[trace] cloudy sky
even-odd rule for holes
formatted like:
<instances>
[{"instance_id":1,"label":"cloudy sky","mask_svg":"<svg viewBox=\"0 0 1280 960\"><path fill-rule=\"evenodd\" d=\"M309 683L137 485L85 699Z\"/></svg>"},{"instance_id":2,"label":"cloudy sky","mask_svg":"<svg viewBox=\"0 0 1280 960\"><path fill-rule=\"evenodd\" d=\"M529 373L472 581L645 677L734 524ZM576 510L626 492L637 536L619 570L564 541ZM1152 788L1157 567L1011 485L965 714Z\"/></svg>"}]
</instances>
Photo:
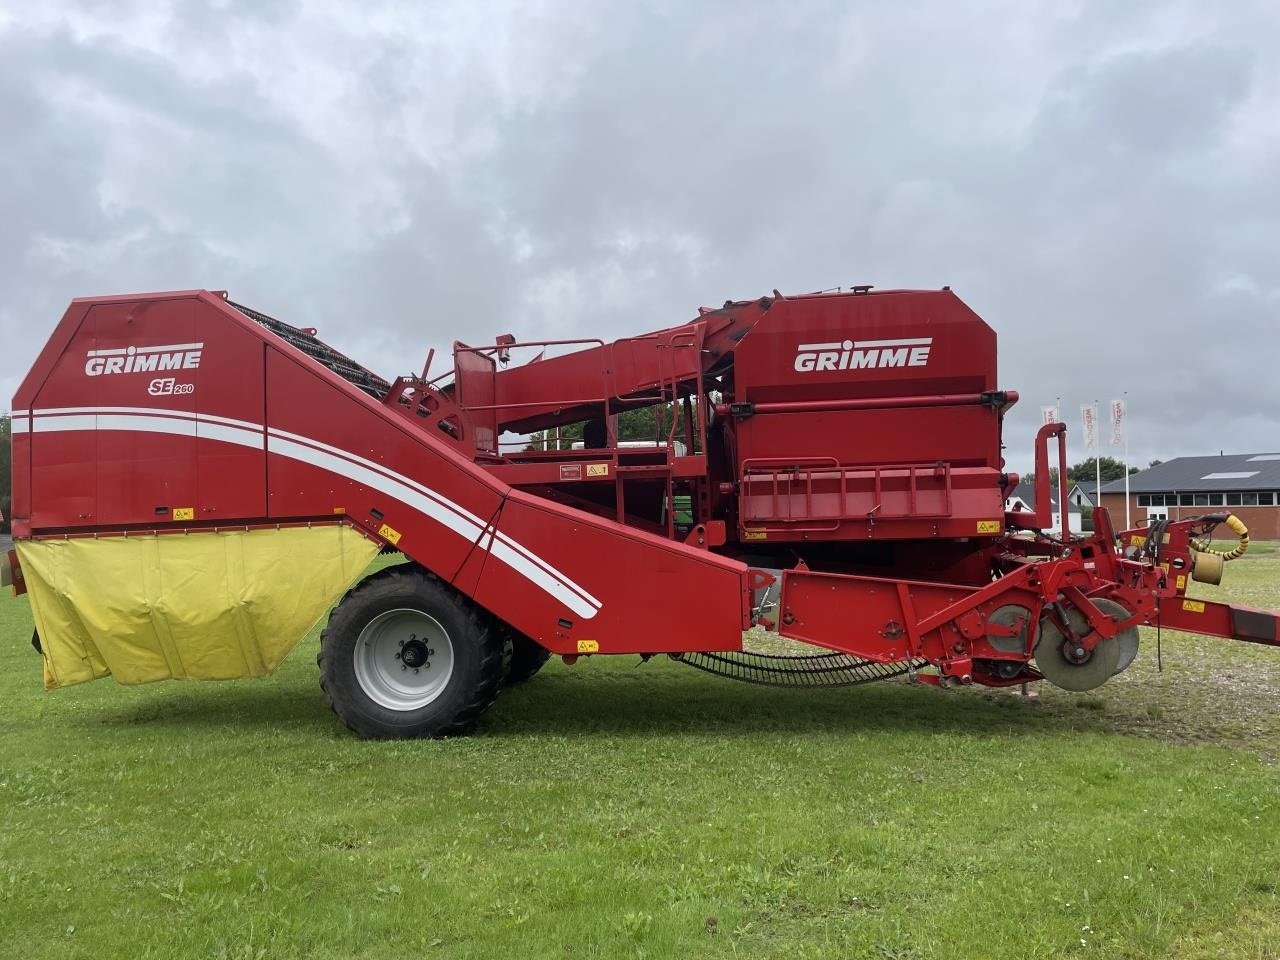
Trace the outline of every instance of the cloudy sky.
<instances>
[{"instance_id":1,"label":"cloudy sky","mask_svg":"<svg viewBox=\"0 0 1280 960\"><path fill-rule=\"evenodd\" d=\"M855 284L953 288L1000 332L1001 381L1024 397L1006 432L1011 466L1026 468L1040 405L1060 397L1074 427L1078 404L1129 391L1133 458L1280 449L1280 4L1259 2L808 2L361 2L0 2L0 408L6 403L71 296L204 286L320 333L387 376L417 367L428 348L510 332L543 337L622 335L688 319L702 303Z\"/></svg>"}]
</instances>

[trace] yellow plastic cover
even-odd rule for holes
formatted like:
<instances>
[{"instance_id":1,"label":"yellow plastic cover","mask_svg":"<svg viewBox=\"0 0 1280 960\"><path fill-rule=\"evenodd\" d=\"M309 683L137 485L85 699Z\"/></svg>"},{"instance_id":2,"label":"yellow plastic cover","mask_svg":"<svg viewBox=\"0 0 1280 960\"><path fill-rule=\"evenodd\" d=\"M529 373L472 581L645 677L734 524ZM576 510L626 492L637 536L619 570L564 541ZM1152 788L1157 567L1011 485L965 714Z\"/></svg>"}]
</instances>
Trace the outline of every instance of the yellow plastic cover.
<instances>
[{"instance_id":1,"label":"yellow plastic cover","mask_svg":"<svg viewBox=\"0 0 1280 960\"><path fill-rule=\"evenodd\" d=\"M348 526L332 525L278 529L59 540L25 540L16 544L44 654L44 683L48 690L111 675L123 684L136 684L171 678L226 679L269 675L377 554L379 546Z\"/></svg>"}]
</instances>

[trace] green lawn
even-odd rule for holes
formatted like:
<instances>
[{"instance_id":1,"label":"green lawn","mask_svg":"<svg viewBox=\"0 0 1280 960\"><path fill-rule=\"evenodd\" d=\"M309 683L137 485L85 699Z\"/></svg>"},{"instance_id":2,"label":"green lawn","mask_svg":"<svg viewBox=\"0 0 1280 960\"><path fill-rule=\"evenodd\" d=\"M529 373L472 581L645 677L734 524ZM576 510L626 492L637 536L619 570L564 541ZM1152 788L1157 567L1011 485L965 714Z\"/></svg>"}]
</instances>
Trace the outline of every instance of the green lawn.
<instances>
[{"instance_id":1,"label":"green lawn","mask_svg":"<svg viewBox=\"0 0 1280 960\"><path fill-rule=\"evenodd\" d=\"M349 736L325 708L316 685L313 637L269 680L124 688L108 680L44 695L26 601L3 595L0 608L0 955L8 957L465 958L785 957L789 958L1280 957L1280 650L1164 634L1165 672L1156 674L1151 636L1134 670L1084 698L1046 689L1037 700L973 689L949 693L899 682L828 692L775 691L721 681L667 661L595 658L570 668L554 663L526 686L504 694L474 737L442 742L366 743ZM1228 568L1227 586L1200 594L1280 607L1280 553L1263 548Z\"/></svg>"}]
</instances>

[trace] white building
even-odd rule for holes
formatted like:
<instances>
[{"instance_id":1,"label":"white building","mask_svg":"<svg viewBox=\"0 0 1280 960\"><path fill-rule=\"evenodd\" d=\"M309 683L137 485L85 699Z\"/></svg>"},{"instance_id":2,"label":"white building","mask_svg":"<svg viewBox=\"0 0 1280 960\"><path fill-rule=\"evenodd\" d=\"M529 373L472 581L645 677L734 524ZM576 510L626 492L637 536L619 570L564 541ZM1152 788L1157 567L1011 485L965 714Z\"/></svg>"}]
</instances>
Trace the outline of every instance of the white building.
<instances>
[{"instance_id":1,"label":"white building","mask_svg":"<svg viewBox=\"0 0 1280 960\"><path fill-rule=\"evenodd\" d=\"M1020 483L1005 503L1006 511L1022 510L1035 511L1034 496L1035 492L1034 485L1030 483ZM1082 516L1079 506L1068 497L1068 527L1071 533L1083 533ZM1049 532L1061 529L1061 514L1055 490L1051 494L1052 518Z\"/></svg>"}]
</instances>

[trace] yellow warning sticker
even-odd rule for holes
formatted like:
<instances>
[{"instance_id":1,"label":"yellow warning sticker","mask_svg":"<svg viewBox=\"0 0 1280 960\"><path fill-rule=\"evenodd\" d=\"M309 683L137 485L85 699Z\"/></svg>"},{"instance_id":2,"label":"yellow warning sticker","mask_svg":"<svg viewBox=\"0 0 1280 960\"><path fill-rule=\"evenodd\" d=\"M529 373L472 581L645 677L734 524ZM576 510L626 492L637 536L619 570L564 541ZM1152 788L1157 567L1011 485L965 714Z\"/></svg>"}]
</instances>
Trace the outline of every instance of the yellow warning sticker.
<instances>
[{"instance_id":1,"label":"yellow warning sticker","mask_svg":"<svg viewBox=\"0 0 1280 960\"><path fill-rule=\"evenodd\" d=\"M978 520L976 526L976 532L979 534L997 534L1001 532L1002 525L1000 520Z\"/></svg>"},{"instance_id":2,"label":"yellow warning sticker","mask_svg":"<svg viewBox=\"0 0 1280 960\"><path fill-rule=\"evenodd\" d=\"M598 464L586 464L586 477L607 477L609 474L609 463L600 463Z\"/></svg>"},{"instance_id":3,"label":"yellow warning sticker","mask_svg":"<svg viewBox=\"0 0 1280 960\"><path fill-rule=\"evenodd\" d=\"M576 646L577 652L581 654L588 653L597 653L599 650L599 644L597 640L579 639Z\"/></svg>"},{"instance_id":4,"label":"yellow warning sticker","mask_svg":"<svg viewBox=\"0 0 1280 960\"><path fill-rule=\"evenodd\" d=\"M1140 547L1145 545L1147 538L1141 535L1133 535L1130 539L1130 545Z\"/></svg>"},{"instance_id":5,"label":"yellow warning sticker","mask_svg":"<svg viewBox=\"0 0 1280 960\"><path fill-rule=\"evenodd\" d=\"M1181 590L1185 588L1186 582L1186 575L1178 575L1176 579L1176 589Z\"/></svg>"},{"instance_id":6,"label":"yellow warning sticker","mask_svg":"<svg viewBox=\"0 0 1280 960\"><path fill-rule=\"evenodd\" d=\"M172 512L172 518L179 521L184 520L189 521L194 519L194 507L182 507L180 508L174 508Z\"/></svg>"},{"instance_id":7,"label":"yellow warning sticker","mask_svg":"<svg viewBox=\"0 0 1280 960\"><path fill-rule=\"evenodd\" d=\"M1205 610L1205 603L1200 601L1190 600L1184 600L1182 604L1182 609L1188 612L1203 613Z\"/></svg>"},{"instance_id":8,"label":"yellow warning sticker","mask_svg":"<svg viewBox=\"0 0 1280 960\"><path fill-rule=\"evenodd\" d=\"M401 538L401 533L384 523L378 530L378 535L393 545L397 545Z\"/></svg>"},{"instance_id":9,"label":"yellow warning sticker","mask_svg":"<svg viewBox=\"0 0 1280 960\"><path fill-rule=\"evenodd\" d=\"M767 532L763 529L753 529L747 528L743 531L742 540L763 540L767 538Z\"/></svg>"}]
</instances>

